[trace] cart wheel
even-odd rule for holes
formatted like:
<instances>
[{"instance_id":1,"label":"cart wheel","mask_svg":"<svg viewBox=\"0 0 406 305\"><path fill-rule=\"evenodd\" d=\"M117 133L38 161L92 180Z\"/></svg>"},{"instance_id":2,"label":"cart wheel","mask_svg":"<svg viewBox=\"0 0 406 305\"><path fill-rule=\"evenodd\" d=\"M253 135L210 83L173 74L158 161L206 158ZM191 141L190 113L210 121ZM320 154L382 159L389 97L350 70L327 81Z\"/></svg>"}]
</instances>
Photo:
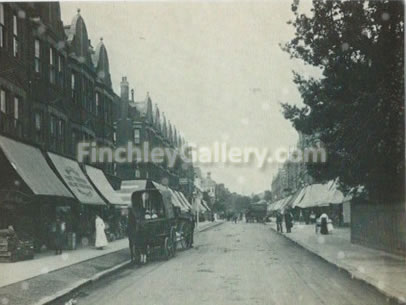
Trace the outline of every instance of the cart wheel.
<instances>
[{"instance_id":1,"label":"cart wheel","mask_svg":"<svg viewBox=\"0 0 406 305\"><path fill-rule=\"evenodd\" d=\"M183 249L186 249L190 247L190 243L191 239L190 237L192 232L190 224L186 222L183 222L181 225L180 230L181 238L180 243Z\"/></svg>"}]
</instances>

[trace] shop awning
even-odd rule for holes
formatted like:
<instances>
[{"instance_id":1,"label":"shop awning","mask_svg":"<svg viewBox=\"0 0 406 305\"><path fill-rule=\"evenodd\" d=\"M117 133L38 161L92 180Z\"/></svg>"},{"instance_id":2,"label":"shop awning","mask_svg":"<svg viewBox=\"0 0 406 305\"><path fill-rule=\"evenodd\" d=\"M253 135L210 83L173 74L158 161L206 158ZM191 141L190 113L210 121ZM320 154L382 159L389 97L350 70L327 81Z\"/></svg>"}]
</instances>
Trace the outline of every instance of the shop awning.
<instances>
[{"instance_id":1,"label":"shop awning","mask_svg":"<svg viewBox=\"0 0 406 305\"><path fill-rule=\"evenodd\" d=\"M298 192L297 196L292 200L291 207L294 208L301 202L306 192L306 188L308 188L307 187L303 188L299 191Z\"/></svg>"},{"instance_id":2,"label":"shop awning","mask_svg":"<svg viewBox=\"0 0 406 305\"><path fill-rule=\"evenodd\" d=\"M199 213L200 212L204 212L208 211L205 205L204 204L204 200L198 200Z\"/></svg>"},{"instance_id":3,"label":"shop awning","mask_svg":"<svg viewBox=\"0 0 406 305\"><path fill-rule=\"evenodd\" d=\"M127 205L125 201L123 201L119 194L115 191L104 174L102 170L88 165L86 165L86 172L88 176L93 184L107 201L111 204L120 206Z\"/></svg>"},{"instance_id":4,"label":"shop awning","mask_svg":"<svg viewBox=\"0 0 406 305\"><path fill-rule=\"evenodd\" d=\"M337 182L331 181L324 184L315 184L307 186L304 193L302 200L295 205L301 208L318 207L328 206L331 204L340 204L345 201L345 197L342 192L338 190Z\"/></svg>"},{"instance_id":5,"label":"shop awning","mask_svg":"<svg viewBox=\"0 0 406 305\"><path fill-rule=\"evenodd\" d=\"M28 186L35 195L56 196L66 197L71 199L75 198L64 185L49 166L45 158L39 149L29 145L18 142L2 136L0 136L0 146L2 150L12 166L21 178Z\"/></svg>"},{"instance_id":6,"label":"shop awning","mask_svg":"<svg viewBox=\"0 0 406 305\"><path fill-rule=\"evenodd\" d=\"M173 205L178 207L182 210L186 211L187 209L187 205L186 207L180 198L179 198L178 194L174 191L170 189L169 189L171 193L172 197L172 201Z\"/></svg>"},{"instance_id":7,"label":"shop awning","mask_svg":"<svg viewBox=\"0 0 406 305\"><path fill-rule=\"evenodd\" d=\"M48 155L60 175L66 184L75 196L80 202L84 204L95 205L103 205L105 204L104 200L100 197L87 178L80 168L79 164L75 161L52 153L48 153Z\"/></svg>"},{"instance_id":8,"label":"shop awning","mask_svg":"<svg viewBox=\"0 0 406 305\"><path fill-rule=\"evenodd\" d=\"M188 209L192 209L192 206L185 196L182 192L178 192L178 193L180 197L183 201L187 207Z\"/></svg>"},{"instance_id":9,"label":"shop awning","mask_svg":"<svg viewBox=\"0 0 406 305\"><path fill-rule=\"evenodd\" d=\"M210 212L211 210L207 202L208 201L203 200L202 203L206 209L206 210Z\"/></svg>"},{"instance_id":10,"label":"shop awning","mask_svg":"<svg viewBox=\"0 0 406 305\"><path fill-rule=\"evenodd\" d=\"M276 211L285 209L290 202L292 198L292 195L281 199L268 206L268 211Z\"/></svg>"}]
</instances>

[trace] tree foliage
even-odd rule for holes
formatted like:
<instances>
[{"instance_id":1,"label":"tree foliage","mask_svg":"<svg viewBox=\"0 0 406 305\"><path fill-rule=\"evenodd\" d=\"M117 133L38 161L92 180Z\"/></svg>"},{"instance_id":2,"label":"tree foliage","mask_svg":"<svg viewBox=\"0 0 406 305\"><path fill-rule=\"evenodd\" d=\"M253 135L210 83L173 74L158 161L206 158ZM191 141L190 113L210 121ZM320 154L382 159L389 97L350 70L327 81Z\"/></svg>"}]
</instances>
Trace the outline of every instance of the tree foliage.
<instances>
[{"instance_id":1,"label":"tree foliage","mask_svg":"<svg viewBox=\"0 0 406 305\"><path fill-rule=\"evenodd\" d=\"M322 78L308 77L294 73L294 79L303 100L304 106L300 107L286 103L282 105L285 117L291 121L296 129L306 134L316 134L328 151L328 160L326 164L309 166L310 173L318 180L327 180L338 177L343 188L348 190L361 184L373 200L399 200L403 197L405 169L404 132L404 5L402 1L313 1L311 13L306 15L299 12L297 0L292 4L293 20L289 22L295 29L294 38L285 44L284 49L294 58L302 59L306 64L321 68Z\"/></svg>"}]
</instances>

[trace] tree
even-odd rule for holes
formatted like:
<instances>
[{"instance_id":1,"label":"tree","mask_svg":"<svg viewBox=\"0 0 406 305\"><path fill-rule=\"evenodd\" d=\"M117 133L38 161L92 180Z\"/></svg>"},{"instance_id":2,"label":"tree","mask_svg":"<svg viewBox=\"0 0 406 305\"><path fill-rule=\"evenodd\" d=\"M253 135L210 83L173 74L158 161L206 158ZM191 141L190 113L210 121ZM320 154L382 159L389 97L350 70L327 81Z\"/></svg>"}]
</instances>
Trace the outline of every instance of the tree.
<instances>
[{"instance_id":1,"label":"tree","mask_svg":"<svg viewBox=\"0 0 406 305\"><path fill-rule=\"evenodd\" d=\"M294 73L294 81L297 85L304 103L303 107L282 103L284 116L291 121L296 129L306 134L315 135L321 140L328 153L327 164L308 164L310 174L318 180L324 181L338 177L342 188L347 191L362 184L371 199L379 201L396 201L404 198L405 159L404 142L404 5L402 1L313 1L311 15L300 14L298 9L299 1L295 0L291 7L295 18L289 22L295 29L295 37L283 47L293 58L301 59L307 64L320 68L323 75L319 78L308 77Z\"/></svg>"}]
</instances>

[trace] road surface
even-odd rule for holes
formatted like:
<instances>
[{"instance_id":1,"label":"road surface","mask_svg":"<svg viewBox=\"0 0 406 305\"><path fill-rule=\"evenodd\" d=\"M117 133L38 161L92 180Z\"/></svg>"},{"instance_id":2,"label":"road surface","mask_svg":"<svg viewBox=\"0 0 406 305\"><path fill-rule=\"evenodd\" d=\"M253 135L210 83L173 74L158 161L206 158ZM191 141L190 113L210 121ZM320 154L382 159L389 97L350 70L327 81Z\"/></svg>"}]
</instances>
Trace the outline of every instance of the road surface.
<instances>
[{"instance_id":1,"label":"road surface","mask_svg":"<svg viewBox=\"0 0 406 305\"><path fill-rule=\"evenodd\" d=\"M351 279L345 272L340 271L271 230L268 226L260 224L228 223L201 233L196 237L195 248L187 251L178 252L176 257L168 261L156 261L142 267L132 267L84 288L74 296L78 305L127 305L142 304L146 305L221 304L231 304L246 305L250 304L283 305L316 305L320 304L337 305L355 304L360 305L380 305L387 304L387 300L373 289L359 281Z\"/></svg>"}]
</instances>

